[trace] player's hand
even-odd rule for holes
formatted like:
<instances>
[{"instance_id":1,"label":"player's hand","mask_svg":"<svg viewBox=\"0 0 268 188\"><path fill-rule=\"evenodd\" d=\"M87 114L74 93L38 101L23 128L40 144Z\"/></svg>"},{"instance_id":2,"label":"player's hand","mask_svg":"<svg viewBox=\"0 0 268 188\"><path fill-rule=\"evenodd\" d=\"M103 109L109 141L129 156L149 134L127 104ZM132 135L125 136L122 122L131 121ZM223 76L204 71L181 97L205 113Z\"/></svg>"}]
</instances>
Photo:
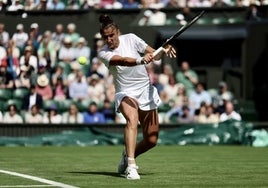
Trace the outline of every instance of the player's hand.
<instances>
[{"instance_id":1,"label":"player's hand","mask_svg":"<svg viewBox=\"0 0 268 188\"><path fill-rule=\"evenodd\" d=\"M176 51L174 47L170 45L167 45L164 49L165 52L167 56L171 58L175 58L176 56Z\"/></svg>"},{"instance_id":2,"label":"player's hand","mask_svg":"<svg viewBox=\"0 0 268 188\"><path fill-rule=\"evenodd\" d=\"M147 64L153 61L154 58L152 53L149 53L145 54L145 55L142 60L143 65L144 64Z\"/></svg>"}]
</instances>

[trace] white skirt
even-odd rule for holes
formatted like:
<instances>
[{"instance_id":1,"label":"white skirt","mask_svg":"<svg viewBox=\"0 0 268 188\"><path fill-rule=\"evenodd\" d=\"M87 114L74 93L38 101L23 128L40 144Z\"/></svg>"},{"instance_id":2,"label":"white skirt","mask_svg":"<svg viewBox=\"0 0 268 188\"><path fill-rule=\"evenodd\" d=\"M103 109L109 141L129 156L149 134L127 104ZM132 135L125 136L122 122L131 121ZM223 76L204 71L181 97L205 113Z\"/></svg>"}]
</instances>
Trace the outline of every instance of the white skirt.
<instances>
[{"instance_id":1,"label":"white skirt","mask_svg":"<svg viewBox=\"0 0 268 188\"><path fill-rule=\"evenodd\" d=\"M161 100L158 94L157 90L154 86L150 84L150 85L142 90L129 92L119 92L115 94L115 108L117 112L120 112L119 107L124 97L128 96L128 97L136 99L136 100L138 103L140 109L144 111L147 111L155 109L161 104Z\"/></svg>"}]
</instances>

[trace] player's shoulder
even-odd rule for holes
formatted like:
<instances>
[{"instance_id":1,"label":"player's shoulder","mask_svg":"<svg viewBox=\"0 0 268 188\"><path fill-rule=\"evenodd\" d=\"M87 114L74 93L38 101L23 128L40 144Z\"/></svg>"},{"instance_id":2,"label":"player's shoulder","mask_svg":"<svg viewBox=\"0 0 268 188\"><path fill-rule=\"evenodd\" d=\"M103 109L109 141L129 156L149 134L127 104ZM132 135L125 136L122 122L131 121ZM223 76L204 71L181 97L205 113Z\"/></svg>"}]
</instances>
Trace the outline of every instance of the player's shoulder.
<instances>
[{"instance_id":1,"label":"player's shoulder","mask_svg":"<svg viewBox=\"0 0 268 188\"><path fill-rule=\"evenodd\" d=\"M128 34L124 34L120 35L121 38L125 38L130 39L131 38L135 38L138 36L136 34L132 33L126 33Z\"/></svg>"}]
</instances>

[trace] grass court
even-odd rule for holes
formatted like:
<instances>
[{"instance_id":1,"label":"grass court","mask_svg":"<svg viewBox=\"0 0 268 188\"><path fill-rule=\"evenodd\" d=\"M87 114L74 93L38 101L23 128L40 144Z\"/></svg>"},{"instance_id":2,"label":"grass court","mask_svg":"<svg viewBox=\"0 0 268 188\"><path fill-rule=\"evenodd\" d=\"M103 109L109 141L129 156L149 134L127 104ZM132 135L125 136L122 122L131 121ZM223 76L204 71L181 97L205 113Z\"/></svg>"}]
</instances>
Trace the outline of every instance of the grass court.
<instances>
[{"instance_id":1,"label":"grass court","mask_svg":"<svg viewBox=\"0 0 268 188\"><path fill-rule=\"evenodd\" d=\"M29 175L38 178L43 178L49 181L57 182L75 187L86 188L154 188L179 188L186 187L193 188L222 187L245 188L268 187L268 148L256 148L248 146L158 146L145 154L137 158L141 180L131 181L119 176L116 172L119 159L120 159L123 146L89 146L85 147L71 146L45 146L39 147L0 147L0 170L22 174L25 176ZM59 186L56 184L37 181L32 178L27 178L8 174L0 172L0 187L68 187L68 186Z\"/></svg>"}]
</instances>

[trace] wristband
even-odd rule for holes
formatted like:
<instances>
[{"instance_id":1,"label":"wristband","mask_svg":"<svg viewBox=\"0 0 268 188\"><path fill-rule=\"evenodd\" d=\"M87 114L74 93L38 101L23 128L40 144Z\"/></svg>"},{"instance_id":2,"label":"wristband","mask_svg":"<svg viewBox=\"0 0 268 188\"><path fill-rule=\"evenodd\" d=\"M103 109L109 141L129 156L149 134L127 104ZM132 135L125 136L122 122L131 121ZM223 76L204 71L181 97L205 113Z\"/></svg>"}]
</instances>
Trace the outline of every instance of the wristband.
<instances>
[{"instance_id":1,"label":"wristband","mask_svg":"<svg viewBox=\"0 0 268 188\"><path fill-rule=\"evenodd\" d=\"M136 59L136 64L139 65L143 64L142 61L143 57L140 57Z\"/></svg>"}]
</instances>

